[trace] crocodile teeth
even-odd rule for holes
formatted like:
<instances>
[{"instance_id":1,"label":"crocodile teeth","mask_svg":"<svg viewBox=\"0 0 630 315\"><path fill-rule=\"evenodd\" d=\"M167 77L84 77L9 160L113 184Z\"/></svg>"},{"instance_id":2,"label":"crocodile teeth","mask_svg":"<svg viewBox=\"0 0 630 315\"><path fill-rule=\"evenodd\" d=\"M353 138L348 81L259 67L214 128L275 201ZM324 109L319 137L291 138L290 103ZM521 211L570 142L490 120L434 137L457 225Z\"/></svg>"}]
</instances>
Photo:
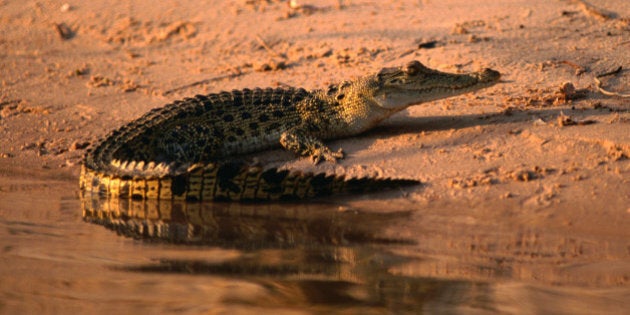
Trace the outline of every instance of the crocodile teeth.
<instances>
[{"instance_id":1,"label":"crocodile teeth","mask_svg":"<svg viewBox=\"0 0 630 315\"><path fill-rule=\"evenodd\" d=\"M153 170L157 167L156 166L155 162L151 161L146 165L146 169L149 170Z\"/></svg>"},{"instance_id":2,"label":"crocodile teeth","mask_svg":"<svg viewBox=\"0 0 630 315\"><path fill-rule=\"evenodd\" d=\"M168 170L168 168L166 164L162 162L160 162L155 168L156 172L158 172L162 173Z\"/></svg>"},{"instance_id":3,"label":"crocodile teeth","mask_svg":"<svg viewBox=\"0 0 630 315\"><path fill-rule=\"evenodd\" d=\"M126 170L131 171L133 171L135 169L136 161L130 161L126 166Z\"/></svg>"},{"instance_id":4,"label":"crocodile teeth","mask_svg":"<svg viewBox=\"0 0 630 315\"><path fill-rule=\"evenodd\" d=\"M119 159L114 159L111 161L111 165L117 168L120 168L121 162Z\"/></svg>"},{"instance_id":5,"label":"crocodile teeth","mask_svg":"<svg viewBox=\"0 0 630 315\"><path fill-rule=\"evenodd\" d=\"M189 173L197 170L198 169L203 167L203 164L199 163L195 163L187 167L186 172L190 172Z\"/></svg>"}]
</instances>

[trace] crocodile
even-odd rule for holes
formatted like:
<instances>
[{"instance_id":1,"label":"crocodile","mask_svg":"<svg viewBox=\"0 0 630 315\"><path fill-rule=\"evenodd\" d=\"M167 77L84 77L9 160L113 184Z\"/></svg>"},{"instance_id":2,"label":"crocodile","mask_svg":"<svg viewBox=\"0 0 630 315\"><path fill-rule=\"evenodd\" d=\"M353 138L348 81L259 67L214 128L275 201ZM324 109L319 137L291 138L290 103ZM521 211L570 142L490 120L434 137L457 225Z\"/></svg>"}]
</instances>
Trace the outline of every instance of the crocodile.
<instances>
[{"instance_id":1,"label":"crocodile","mask_svg":"<svg viewBox=\"0 0 630 315\"><path fill-rule=\"evenodd\" d=\"M311 91L300 88L261 88L226 91L186 98L152 110L139 118L107 134L87 150L81 167L80 186L83 193L118 198L200 201L240 201L302 199L348 192L374 191L382 188L419 184L418 180L364 177L348 179L342 176L266 167L241 160L244 155L280 146L299 156L310 157L315 164L324 161L334 162L344 157L344 151L332 151L323 141L357 135L376 126L381 121L410 106L479 90L493 85L499 81L501 73L487 68L480 71L462 74L447 73L428 68L418 61L411 61L402 66L383 68L376 73Z\"/></svg>"}]
</instances>

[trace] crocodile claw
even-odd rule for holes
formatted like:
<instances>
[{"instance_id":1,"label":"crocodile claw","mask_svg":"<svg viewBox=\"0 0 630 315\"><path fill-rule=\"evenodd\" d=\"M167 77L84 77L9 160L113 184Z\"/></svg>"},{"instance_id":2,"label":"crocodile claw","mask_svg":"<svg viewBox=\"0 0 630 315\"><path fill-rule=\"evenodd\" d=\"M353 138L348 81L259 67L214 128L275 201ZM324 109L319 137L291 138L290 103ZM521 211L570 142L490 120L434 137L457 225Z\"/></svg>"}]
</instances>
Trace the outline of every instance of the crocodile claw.
<instances>
[{"instance_id":1,"label":"crocodile claw","mask_svg":"<svg viewBox=\"0 0 630 315\"><path fill-rule=\"evenodd\" d=\"M338 159L343 159L345 155L342 149L340 148L339 150L335 152L328 150L321 150L312 155L311 154L311 159L314 165L316 165L325 160L329 162L336 163Z\"/></svg>"}]
</instances>

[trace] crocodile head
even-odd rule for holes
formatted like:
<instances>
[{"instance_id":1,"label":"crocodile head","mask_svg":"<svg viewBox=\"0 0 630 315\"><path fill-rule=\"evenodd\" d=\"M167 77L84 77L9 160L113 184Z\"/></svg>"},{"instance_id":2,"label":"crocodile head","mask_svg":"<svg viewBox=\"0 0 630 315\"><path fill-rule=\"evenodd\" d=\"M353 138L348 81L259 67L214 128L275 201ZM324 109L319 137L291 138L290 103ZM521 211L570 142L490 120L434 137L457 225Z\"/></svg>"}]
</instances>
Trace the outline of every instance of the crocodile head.
<instances>
[{"instance_id":1,"label":"crocodile head","mask_svg":"<svg viewBox=\"0 0 630 315\"><path fill-rule=\"evenodd\" d=\"M412 61L401 67L391 68L383 68L373 78L374 89L373 96L377 104L382 108L397 111L413 105L475 91L493 85L499 81L500 73L494 70L485 68L481 71L464 74L454 74L437 71L426 67L418 61Z\"/></svg>"}]
</instances>

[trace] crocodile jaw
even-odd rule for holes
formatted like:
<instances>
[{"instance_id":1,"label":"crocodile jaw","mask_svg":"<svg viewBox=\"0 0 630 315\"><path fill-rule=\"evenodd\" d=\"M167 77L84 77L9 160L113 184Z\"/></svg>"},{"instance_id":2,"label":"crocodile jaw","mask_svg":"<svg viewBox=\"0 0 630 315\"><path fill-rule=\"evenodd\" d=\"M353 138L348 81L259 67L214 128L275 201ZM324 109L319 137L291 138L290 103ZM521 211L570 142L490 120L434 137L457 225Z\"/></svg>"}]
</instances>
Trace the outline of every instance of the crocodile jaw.
<instances>
[{"instance_id":1,"label":"crocodile jaw","mask_svg":"<svg viewBox=\"0 0 630 315\"><path fill-rule=\"evenodd\" d=\"M413 61L400 68L384 68L374 77L376 88L373 96L378 106L388 110L399 111L409 106L454 96L479 90L496 84L500 78L500 73L491 69L485 69L481 71L464 74L451 74L427 68L417 61Z\"/></svg>"}]
</instances>

